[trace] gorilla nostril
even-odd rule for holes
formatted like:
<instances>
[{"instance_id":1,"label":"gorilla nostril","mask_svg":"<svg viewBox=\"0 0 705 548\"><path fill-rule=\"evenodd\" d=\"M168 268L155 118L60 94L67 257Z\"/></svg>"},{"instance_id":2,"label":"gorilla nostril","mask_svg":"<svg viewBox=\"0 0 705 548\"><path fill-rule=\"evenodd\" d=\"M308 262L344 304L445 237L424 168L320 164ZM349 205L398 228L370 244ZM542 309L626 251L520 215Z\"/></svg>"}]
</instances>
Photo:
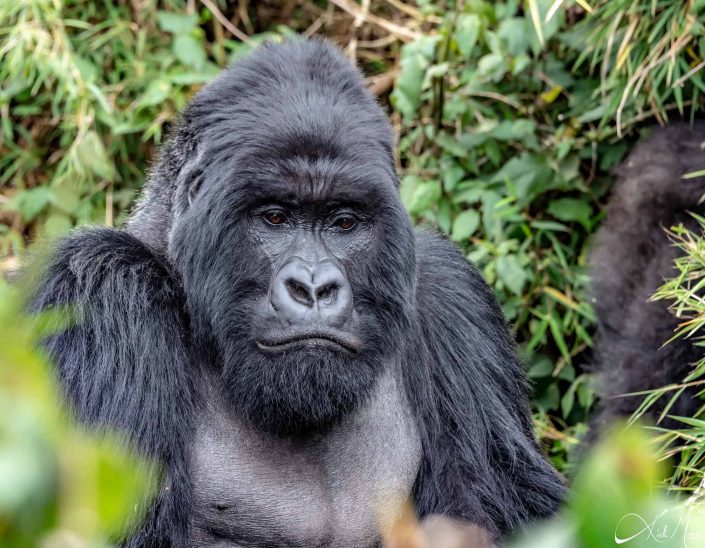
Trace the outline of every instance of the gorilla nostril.
<instances>
[{"instance_id":1,"label":"gorilla nostril","mask_svg":"<svg viewBox=\"0 0 705 548\"><path fill-rule=\"evenodd\" d=\"M314 303L311 293L307 287L301 283L293 279L290 279L285 282L289 294L295 301L308 307L312 307Z\"/></svg>"},{"instance_id":2,"label":"gorilla nostril","mask_svg":"<svg viewBox=\"0 0 705 548\"><path fill-rule=\"evenodd\" d=\"M327 284L316 290L316 300L321 304L327 305L334 301L336 297L339 290L339 287L337 283L331 283Z\"/></svg>"}]
</instances>

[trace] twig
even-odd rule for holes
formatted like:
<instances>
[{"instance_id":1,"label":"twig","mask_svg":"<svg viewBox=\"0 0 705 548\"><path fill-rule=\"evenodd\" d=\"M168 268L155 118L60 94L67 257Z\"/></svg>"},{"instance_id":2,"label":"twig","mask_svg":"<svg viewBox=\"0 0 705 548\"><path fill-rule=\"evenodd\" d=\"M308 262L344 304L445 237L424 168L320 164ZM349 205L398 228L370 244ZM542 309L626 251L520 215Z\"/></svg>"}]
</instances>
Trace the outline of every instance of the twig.
<instances>
[{"instance_id":1,"label":"twig","mask_svg":"<svg viewBox=\"0 0 705 548\"><path fill-rule=\"evenodd\" d=\"M635 83L643 77L645 78L652 69L659 65L687 45L692 38L691 34L686 34L679 38L668 51L644 67L640 68L628 81L616 112L616 117L617 133L618 137L622 138L622 126L621 121L622 117L622 113L632 89L639 89L640 85L634 88ZM688 28L686 32L690 29Z\"/></svg>"},{"instance_id":2,"label":"twig","mask_svg":"<svg viewBox=\"0 0 705 548\"><path fill-rule=\"evenodd\" d=\"M421 34L394 23L371 13L367 13L362 20L379 27L395 35L404 41L412 41L421 37ZM360 15L362 10L358 5L353 3L348 0L331 0L331 3L343 10L354 16Z\"/></svg>"},{"instance_id":3,"label":"twig","mask_svg":"<svg viewBox=\"0 0 705 548\"><path fill-rule=\"evenodd\" d=\"M385 0L391 5L400 11L421 22L425 21L438 24L442 23L442 18L434 15L424 15L421 11L414 7L406 4L399 0Z\"/></svg>"},{"instance_id":4,"label":"twig","mask_svg":"<svg viewBox=\"0 0 705 548\"><path fill-rule=\"evenodd\" d=\"M240 0L238 3L238 11L239 17L249 34L254 34L254 28L251 21L248 13L249 1L247 0Z\"/></svg>"},{"instance_id":5,"label":"twig","mask_svg":"<svg viewBox=\"0 0 705 548\"><path fill-rule=\"evenodd\" d=\"M346 47L347 53L351 61L354 62L357 58L357 37L359 29L367 16L368 16L370 4L370 0L362 0L362 4L361 9L357 15L355 16L353 33L347 48Z\"/></svg>"},{"instance_id":6,"label":"twig","mask_svg":"<svg viewBox=\"0 0 705 548\"><path fill-rule=\"evenodd\" d=\"M551 6L550 7L543 21L547 23L551 20L562 4L564 0L555 0Z\"/></svg>"},{"instance_id":7,"label":"twig","mask_svg":"<svg viewBox=\"0 0 705 548\"><path fill-rule=\"evenodd\" d=\"M233 25L222 13L218 7L210 0L200 0L211 12L222 25L236 38L250 45L254 45L253 40L246 34Z\"/></svg>"},{"instance_id":8,"label":"twig","mask_svg":"<svg viewBox=\"0 0 705 548\"><path fill-rule=\"evenodd\" d=\"M375 40L362 40L358 41L358 47L368 49L372 49L383 48L397 41L399 39L394 35L390 34Z\"/></svg>"},{"instance_id":9,"label":"twig","mask_svg":"<svg viewBox=\"0 0 705 548\"><path fill-rule=\"evenodd\" d=\"M675 82L672 85L673 88L682 86L684 82L688 79L693 75L705 67L705 60L696 66L681 77Z\"/></svg>"},{"instance_id":10,"label":"twig","mask_svg":"<svg viewBox=\"0 0 705 548\"><path fill-rule=\"evenodd\" d=\"M626 61L630 49L629 46L629 42L635 31L639 22L639 17L634 17L630 22L624 35L617 52L615 69L619 70Z\"/></svg>"},{"instance_id":11,"label":"twig","mask_svg":"<svg viewBox=\"0 0 705 548\"><path fill-rule=\"evenodd\" d=\"M365 80L369 91L374 95L378 97L390 90L399 73L399 72L396 68L385 73L370 77Z\"/></svg>"},{"instance_id":12,"label":"twig","mask_svg":"<svg viewBox=\"0 0 705 548\"><path fill-rule=\"evenodd\" d=\"M615 17L608 33L605 50L600 68L600 89L603 99L607 96L606 88L606 83L610 60L611 58L611 53L619 24L624 13L624 10L620 10Z\"/></svg>"},{"instance_id":13,"label":"twig","mask_svg":"<svg viewBox=\"0 0 705 548\"><path fill-rule=\"evenodd\" d=\"M113 187L110 183L106 192L105 217L105 224L110 227L114 226L113 225Z\"/></svg>"},{"instance_id":14,"label":"twig","mask_svg":"<svg viewBox=\"0 0 705 548\"><path fill-rule=\"evenodd\" d=\"M496 100L504 103L514 108L522 113L526 112L525 108L521 105L513 100L505 96L495 92L483 91L472 91L467 95L477 97L482 97Z\"/></svg>"},{"instance_id":15,"label":"twig","mask_svg":"<svg viewBox=\"0 0 705 548\"><path fill-rule=\"evenodd\" d=\"M318 30L325 22L327 18L325 13L322 13L303 33L303 37L309 38L315 34Z\"/></svg>"}]
</instances>

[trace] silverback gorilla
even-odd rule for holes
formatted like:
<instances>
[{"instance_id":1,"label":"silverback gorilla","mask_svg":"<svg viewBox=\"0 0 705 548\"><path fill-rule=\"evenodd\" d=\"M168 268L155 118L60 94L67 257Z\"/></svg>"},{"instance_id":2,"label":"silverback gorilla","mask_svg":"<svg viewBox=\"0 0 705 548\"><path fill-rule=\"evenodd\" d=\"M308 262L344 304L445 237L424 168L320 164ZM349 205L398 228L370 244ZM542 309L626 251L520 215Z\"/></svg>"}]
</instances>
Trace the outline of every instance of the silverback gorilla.
<instances>
[{"instance_id":1,"label":"silverback gorilla","mask_svg":"<svg viewBox=\"0 0 705 548\"><path fill-rule=\"evenodd\" d=\"M688 340L677 340L666 345L680 322L668 309L665 301L651 302L650 298L666 279L676 274L673 263L679 251L670 241L665 230L680 223L698 232L697 224L689 212L705 214L702 198L705 193L705 176L683 180L682 175L705 169L705 122L699 122L692 128L681 124L655 129L650 138L636 146L627 159L616 171L618 180L607 208L607 217L596 237L591 256L591 271L598 323L595 351L597 364L602 376L602 408L595 425L598 430L610 419L634 413L644 397L623 397L624 394L649 390L683 381L695 362L705 356L705 351ZM669 411L671 415L692 416L701 403L696 399L697 389L684 392ZM663 410L670 397L666 395L651 411L654 418Z\"/></svg>"},{"instance_id":2,"label":"silverback gorilla","mask_svg":"<svg viewBox=\"0 0 705 548\"><path fill-rule=\"evenodd\" d=\"M322 41L293 40L281 45L265 45L226 71L193 98L153 171L138 206L124 229L97 228L77 231L59 244L37 296L38 308L70 304L76 311L76 323L47 342L69 399L84 422L123 429L139 449L162 460L166 470L163 488L137 533L126 542L135 546L379 546L381 532L408 498L421 516L446 515L483 527L496 540L532 520L554 513L565 489L534 441L524 374L493 293L459 251L445 239L414 230L400 200L390 124L364 86L360 75L335 48Z\"/></svg>"}]
</instances>

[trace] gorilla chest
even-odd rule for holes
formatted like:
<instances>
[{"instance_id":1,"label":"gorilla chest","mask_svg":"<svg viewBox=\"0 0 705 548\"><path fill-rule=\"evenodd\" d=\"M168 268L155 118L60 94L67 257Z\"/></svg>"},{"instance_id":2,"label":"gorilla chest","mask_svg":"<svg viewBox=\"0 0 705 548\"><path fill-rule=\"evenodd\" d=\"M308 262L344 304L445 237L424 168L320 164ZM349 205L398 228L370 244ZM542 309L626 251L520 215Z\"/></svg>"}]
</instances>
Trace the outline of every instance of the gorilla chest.
<instances>
[{"instance_id":1,"label":"gorilla chest","mask_svg":"<svg viewBox=\"0 0 705 548\"><path fill-rule=\"evenodd\" d=\"M380 378L373 399L325 436L305 439L283 439L255 431L232 415L218 396L211 397L200 418L190 466L195 500L192 527L192 545L245 546L373 546L379 542L380 531L390 525L411 493L421 460L421 445L417 429L401 386L390 373Z\"/></svg>"}]
</instances>

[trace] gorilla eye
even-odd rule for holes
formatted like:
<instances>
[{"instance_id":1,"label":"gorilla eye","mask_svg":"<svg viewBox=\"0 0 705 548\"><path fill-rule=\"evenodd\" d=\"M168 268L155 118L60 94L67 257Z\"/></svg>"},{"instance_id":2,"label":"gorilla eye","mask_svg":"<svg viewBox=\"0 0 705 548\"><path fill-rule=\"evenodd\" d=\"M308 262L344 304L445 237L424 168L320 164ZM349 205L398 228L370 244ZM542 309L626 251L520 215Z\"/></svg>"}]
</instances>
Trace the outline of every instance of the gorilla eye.
<instances>
[{"instance_id":1,"label":"gorilla eye","mask_svg":"<svg viewBox=\"0 0 705 548\"><path fill-rule=\"evenodd\" d=\"M287 220L285 213L280 210L272 210L264 213L264 217L267 222L272 225L279 225L284 224Z\"/></svg>"},{"instance_id":2,"label":"gorilla eye","mask_svg":"<svg viewBox=\"0 0 705 548\"><path fill-rule=\"evenodd\" d=\"M336 218L334 222L334 226L343 230L349 230L355 227L357 223L356 222L355 218L349 215L343 215Z\"/></svg>"}]
</instances>

